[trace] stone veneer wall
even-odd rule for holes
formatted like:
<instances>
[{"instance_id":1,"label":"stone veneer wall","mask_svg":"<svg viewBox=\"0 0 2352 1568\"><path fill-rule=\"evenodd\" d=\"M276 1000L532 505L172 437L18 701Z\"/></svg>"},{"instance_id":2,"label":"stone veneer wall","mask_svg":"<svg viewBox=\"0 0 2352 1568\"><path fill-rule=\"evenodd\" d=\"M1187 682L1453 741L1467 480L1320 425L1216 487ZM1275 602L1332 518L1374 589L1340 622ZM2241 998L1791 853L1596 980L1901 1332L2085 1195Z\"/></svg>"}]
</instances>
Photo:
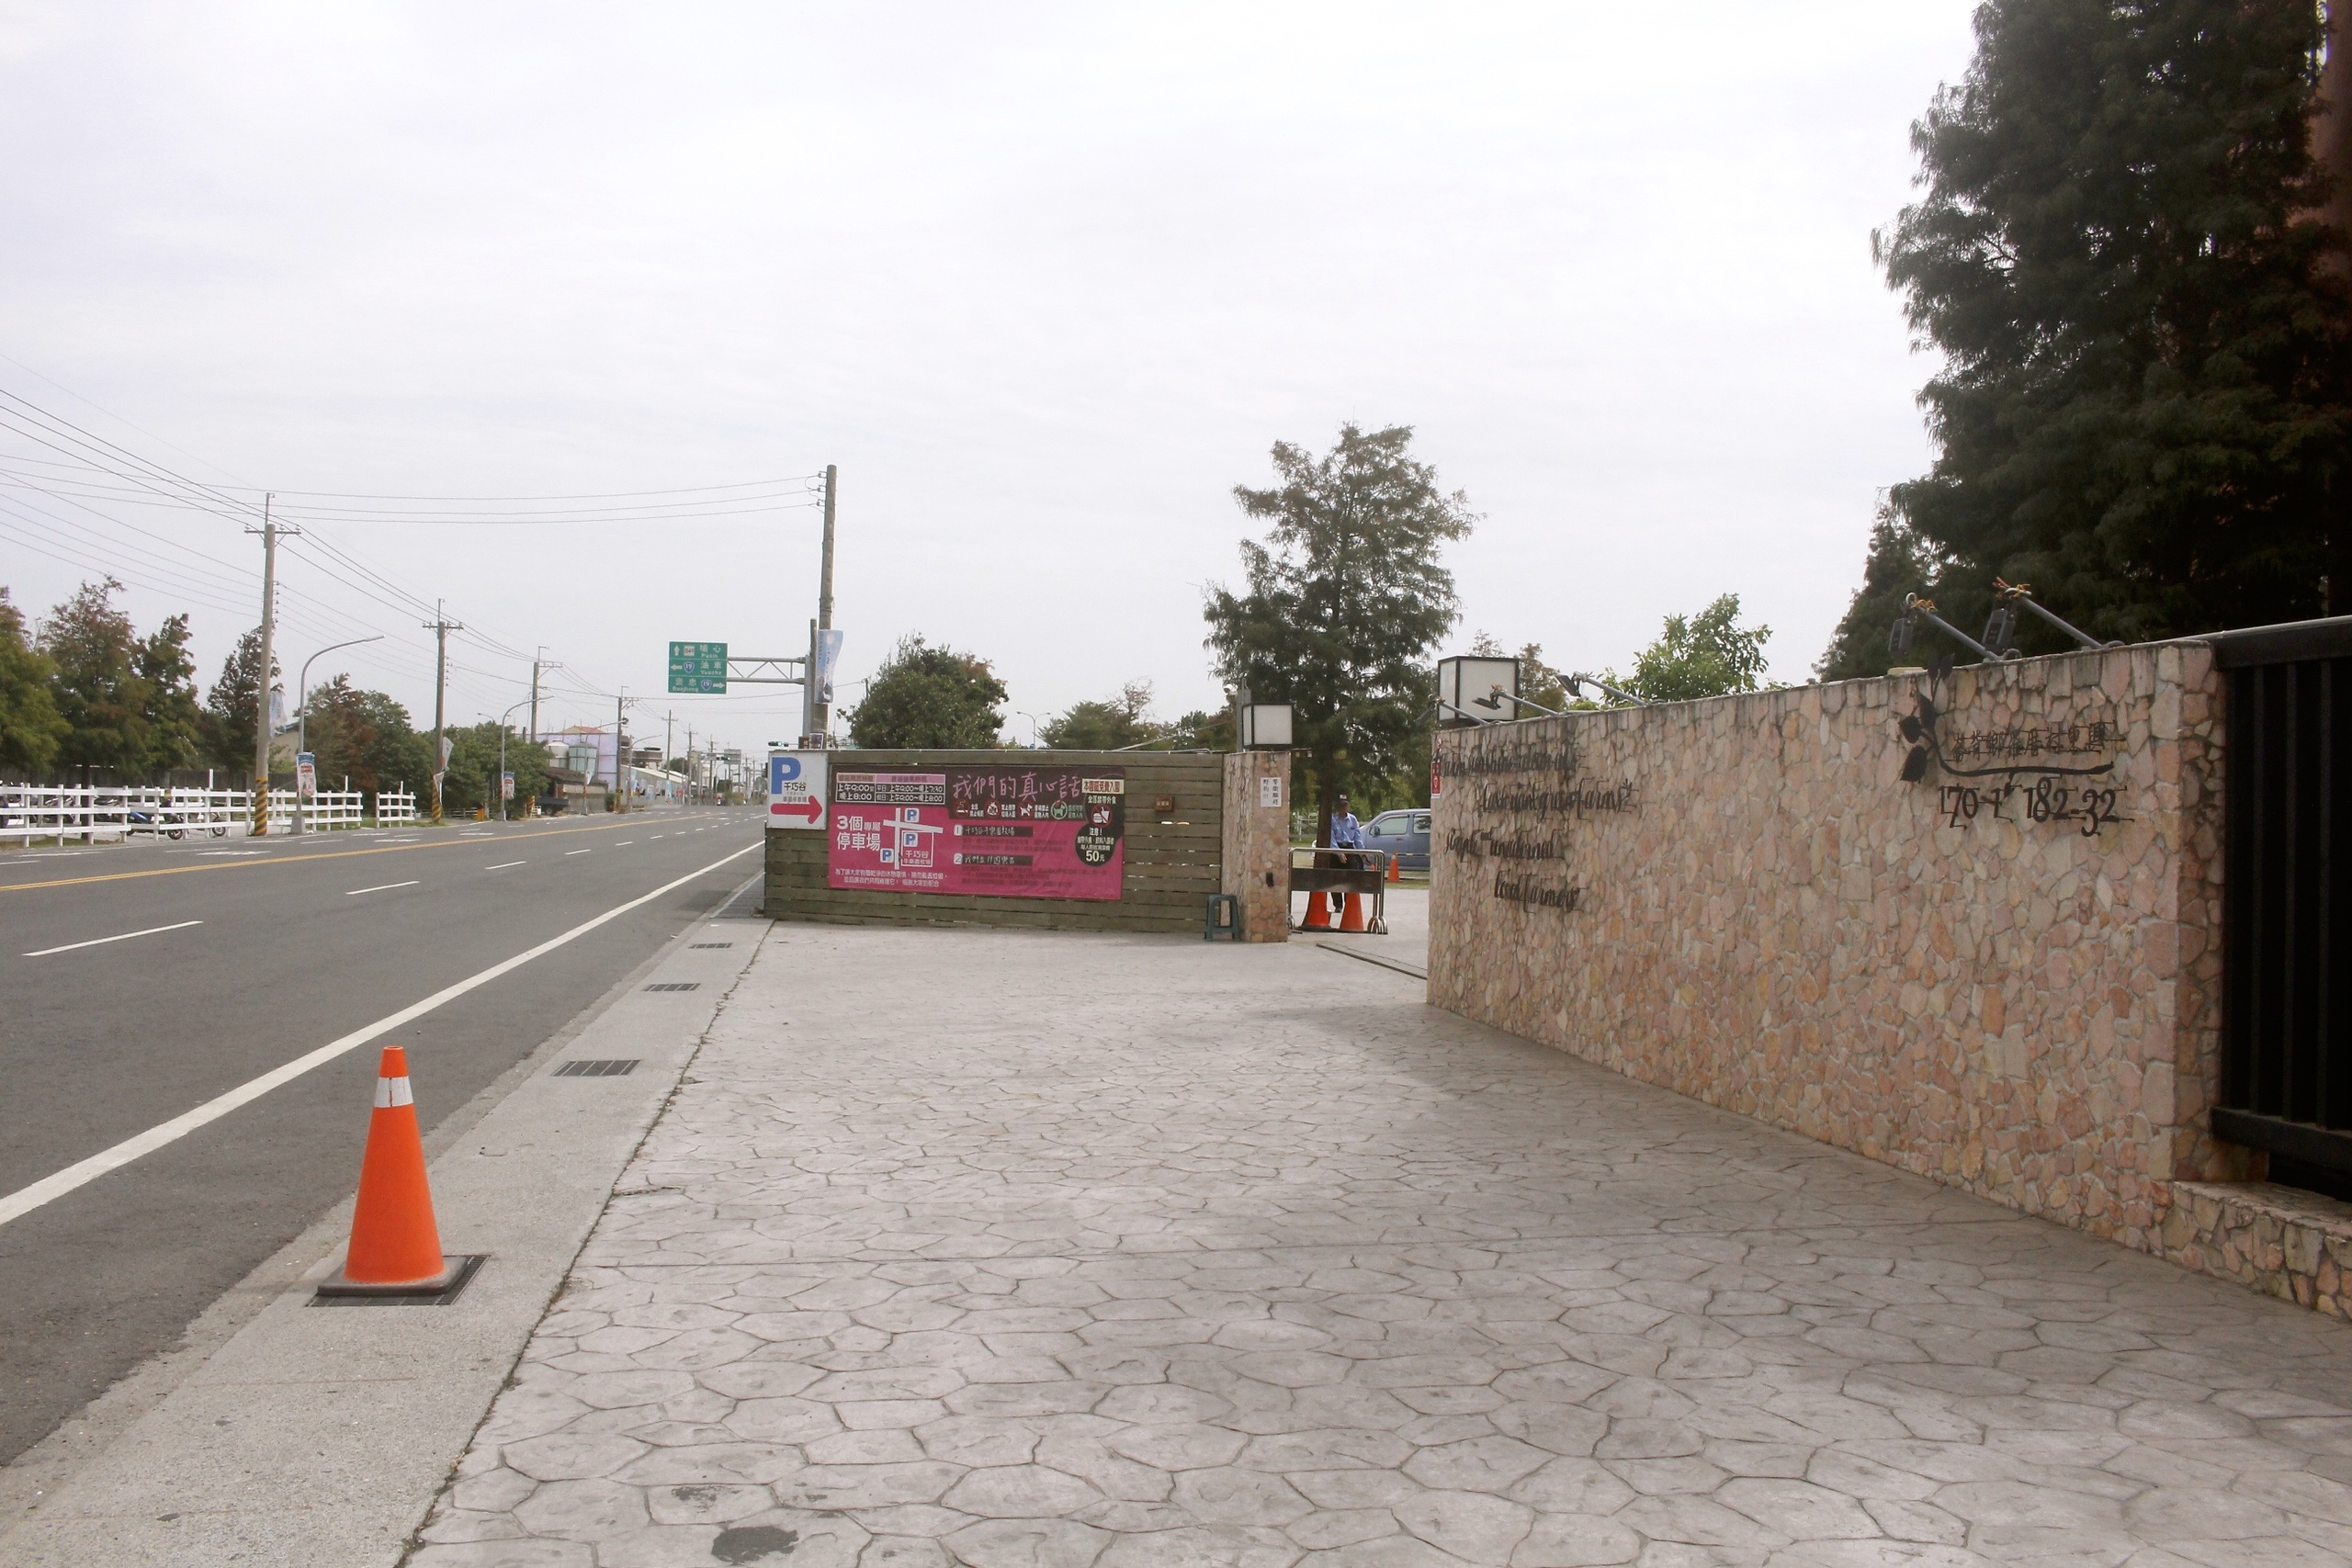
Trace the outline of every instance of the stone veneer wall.
<instances>
[{"instance_id":1,"label":"stone veneer wall","mask_svg":"<svg viewBox=\"0 0 2352 1568\"><path fill-rule=\"evenodd\" d=\"M2142 1248L2163 1253L2173 1181L2243 1178L2245 1155L2204 1133L2219 1055L2220 683L2206 646L2177 642L1966 669L1943 678L1891 677L1442 733L1433 864L1430 989L1431 1002L1646 1080ZM1917 750L1925 776L1902 776Z\"/></svg>"}]
</instances>

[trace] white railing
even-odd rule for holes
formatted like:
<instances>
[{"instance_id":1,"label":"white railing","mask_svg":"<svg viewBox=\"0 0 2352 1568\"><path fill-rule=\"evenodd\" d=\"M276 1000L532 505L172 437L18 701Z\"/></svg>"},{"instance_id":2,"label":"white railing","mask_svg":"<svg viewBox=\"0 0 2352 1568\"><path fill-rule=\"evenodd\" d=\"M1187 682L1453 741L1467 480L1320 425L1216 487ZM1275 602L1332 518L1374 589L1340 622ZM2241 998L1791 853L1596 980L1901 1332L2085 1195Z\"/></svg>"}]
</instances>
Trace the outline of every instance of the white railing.
<instances>
[{"instance_id":1,"label":"white railing","mask_svg":"<svg viewBox=\"0 0 2352 1568\"><path fill-rule=\"evenodd\" d=\"M173 838L252 836L252 797L249 791L197 788L42 786L0 784L0 842L74 838L85 843L153 835ZM363 792L322 790L312 797L306 813L306 829L321 832L369 826ZM419 818L413 792L379 790L374 821L379 825L413 824ZM269 830L273 835L294 832L296 799L291 791L271 790Z\"/></svg>"}]
</instances>

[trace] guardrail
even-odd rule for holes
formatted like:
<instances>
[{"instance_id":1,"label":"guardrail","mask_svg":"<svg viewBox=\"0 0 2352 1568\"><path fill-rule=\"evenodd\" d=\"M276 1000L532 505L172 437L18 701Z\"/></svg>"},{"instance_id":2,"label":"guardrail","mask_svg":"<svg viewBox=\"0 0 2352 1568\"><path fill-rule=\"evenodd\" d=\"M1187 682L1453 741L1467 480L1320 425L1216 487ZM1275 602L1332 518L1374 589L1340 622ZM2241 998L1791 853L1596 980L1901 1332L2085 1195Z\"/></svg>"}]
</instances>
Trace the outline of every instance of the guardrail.
<instances>
[{"instance_id":1,"label":"guardrail","mask_svg":"<svg viewBox=\"0 0 2352 1568\"><path fill-rule=\"evenodd\" d=\"M74 838L87 843L148 836L175 838L252 836L252 794L243 790L125 786L45 786L0 784L0 842ZM305 804L306 828L313 831L348 829L371 825L363 791L322 791ZM386 790L378 792L373 825L411 825L419 819L413 792ZM269 832L292 833L297 802L292 791L271 790Z\"/></svg>"}]
</instances>

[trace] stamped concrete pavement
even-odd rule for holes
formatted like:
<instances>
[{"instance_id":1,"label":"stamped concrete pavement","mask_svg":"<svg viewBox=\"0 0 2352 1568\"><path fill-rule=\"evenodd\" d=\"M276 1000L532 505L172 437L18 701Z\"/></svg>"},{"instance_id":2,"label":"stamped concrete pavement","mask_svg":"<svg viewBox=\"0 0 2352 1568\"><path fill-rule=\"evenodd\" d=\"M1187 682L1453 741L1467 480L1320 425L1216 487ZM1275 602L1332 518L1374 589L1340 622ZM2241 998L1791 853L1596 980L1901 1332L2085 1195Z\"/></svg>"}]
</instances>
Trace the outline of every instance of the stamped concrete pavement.
<instances>
[{"instance_id":1,"label":"stamped concrete pavement","mask_svg":"<svg viewBox=\"0 0 2352 1568\"><path fill-rule=\"evenodd\" d=\"M1511 1565L2233 1565L2352 1563L2352 1329L1682 1099L1427 1008L1413 979L1319 950L1093 936L780 927L718 1021L425 1527L415 1568L493 1564L1115 1567L1131 1564Z\"/></svg>"}]
</instances>

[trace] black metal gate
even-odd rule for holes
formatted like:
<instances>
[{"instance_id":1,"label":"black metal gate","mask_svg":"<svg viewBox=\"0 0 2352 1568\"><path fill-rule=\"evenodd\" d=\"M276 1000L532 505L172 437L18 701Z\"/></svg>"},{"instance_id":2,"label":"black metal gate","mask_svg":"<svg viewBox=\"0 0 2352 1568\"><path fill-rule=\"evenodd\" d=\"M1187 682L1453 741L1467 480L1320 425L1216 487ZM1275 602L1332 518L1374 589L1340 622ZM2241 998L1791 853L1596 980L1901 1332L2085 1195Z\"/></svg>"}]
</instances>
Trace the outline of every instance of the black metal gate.
<instances>
[{"instance_id":1,"label":"black metal gate","mask_svg":"<svg viewBox=\"0 0 2352 1568\"><path fill-rule=\"evenodd\" d=\"M2215 1136L2270 1152L2272 1179L2352 1199L2352 616L2229 633L2211 638L2225 686L2223 1053L2221 1099L2210 1120Z\"/></svg>"}]
</instances>

